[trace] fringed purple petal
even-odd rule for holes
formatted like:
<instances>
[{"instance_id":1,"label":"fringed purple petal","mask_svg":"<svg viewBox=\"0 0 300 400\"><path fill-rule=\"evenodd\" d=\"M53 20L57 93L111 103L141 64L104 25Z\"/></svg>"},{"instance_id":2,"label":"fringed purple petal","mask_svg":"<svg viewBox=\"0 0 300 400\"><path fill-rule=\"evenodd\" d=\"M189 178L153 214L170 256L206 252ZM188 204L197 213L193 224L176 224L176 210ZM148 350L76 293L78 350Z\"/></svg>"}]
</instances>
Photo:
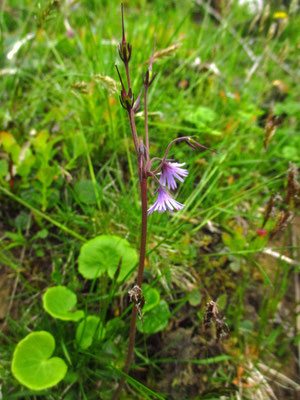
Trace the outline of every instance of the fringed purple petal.
<instances>
[{"instance_id":1,"label":"fringed purple petal","mask_svg":"<svg viewBox=\"0 0 300 400\"><path fill-rule=\"evenodd\" d=\"M173 199L163 187L159 187L158 191L158 195L156 200L154 204L148 209L148 215L152 214L156 210L159 214L168 210L172 213L175 208L175 210L179 210L183 209L184 205Z\"/></svg>"},{"instance_id":2,"label":"fringed purple petal","mask_svg":"<svg viewBox=\"0 0 300 400\"><path fill-rule=\"evenodd\" d=\"M188 175L188 171L180 167L186 164L184 163L175 163L165 162L162 167L162 170L160 179L160 183L165 186L167 186L169 190L170 189L174 190L177 188L177 184L175 180L175 177L179 182L184 182L184 178Z\"/></svg>"}]
</instances>

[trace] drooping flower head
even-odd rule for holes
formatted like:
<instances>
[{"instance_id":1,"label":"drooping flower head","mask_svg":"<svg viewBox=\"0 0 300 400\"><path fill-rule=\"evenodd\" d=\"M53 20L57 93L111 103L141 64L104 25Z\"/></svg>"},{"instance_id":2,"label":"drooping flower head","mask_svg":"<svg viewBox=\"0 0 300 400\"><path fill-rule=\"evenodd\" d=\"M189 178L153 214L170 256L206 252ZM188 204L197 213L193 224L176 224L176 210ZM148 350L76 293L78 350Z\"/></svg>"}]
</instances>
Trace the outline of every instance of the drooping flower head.
<instances>
[{"instance_id":1,"label":"drooping flower head","mask_svg":"<svg viewBox=\"0 0 300 400\"><path fill-rule=\"evenodd\" d=\"M180 203L171 197L171 196L166 190L166 189L161 186L158 189L158 194L157 198L155 202L148 210L148 215L152 214L156 210L159 214L168 210L171 212L175 209L175 210L179 210L183 209L184 205Z\"/></svg>"},{"instance_id":2,"label":"drooping flower head","mask_svg":"<svg viewBox=\"0 0 300 400\"><path fill-rule=\"evenodd\" d=\"M177 184L175 180L176 179L180 181L180 182L184 182L184 178L188 176L188 172L185 168L180 168L186 164L184 163L177 163L165 162L162 167L161 172L160 183L165 186L167 186L170 191L170 189L174 190L177 188Z\"/></svg>"}]
</instances>

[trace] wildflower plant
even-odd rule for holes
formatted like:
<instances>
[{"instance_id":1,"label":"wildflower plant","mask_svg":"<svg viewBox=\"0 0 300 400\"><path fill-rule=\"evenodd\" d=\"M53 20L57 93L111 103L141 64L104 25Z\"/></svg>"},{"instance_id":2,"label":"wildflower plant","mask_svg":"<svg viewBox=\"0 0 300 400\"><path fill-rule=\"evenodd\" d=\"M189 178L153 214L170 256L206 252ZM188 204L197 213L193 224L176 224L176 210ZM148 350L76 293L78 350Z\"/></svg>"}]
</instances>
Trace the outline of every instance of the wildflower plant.
<instances>
[{"instance_id":1,"label":"wildflower plant","mask_svg":"<svg viewBox=\"0 0 300 400\"><path fill-rule=\"evenodd\" d=\"M189 136L178 137L169 143L162 158L156 157L150 158L149 134L148 125L148 93L151 86L157 75L153 71L155 46L146 72L143 79L143 84L136 101L132 90L130 73L129 68L132 52L132 47L130 43L126 41L124 23L123 4L121 5L122 21L122 40L118 47L119 55L125 67L126 79L126 84L124 84L121 74L117 66L116 67L121 85L120 102L122 106L127 112L132 136L136 153L141 196L141 212L142 216L141 233L138 274L136 283L133 289L129 291L130 300L134 303L131 316L128 350L123 375L113 398L114 400L118 399L124 385L126 375L129 371L132 360L134 348L137 316L141 316L141 309L144 303L144 299L142 293L142 286L146 251L147 229L147 217L155 212L161 213L179 211L185 206L173 198L174 194L170 191L175 191L179 182L183 183L188 174L188 170L182 167L186 164L175 162L167 158L173 144L180 142L185 143L194 150L201 148L208 150L208 148L200 144ZM135 122L135 115L141 108L142 95L144 102L144 134L142 137L138 135ZM154 203L148 209L148 179L153 178L157 186L157 197ZM154 163L158 164L156 168L153 167Z\"/></svg>"}]
</instances>

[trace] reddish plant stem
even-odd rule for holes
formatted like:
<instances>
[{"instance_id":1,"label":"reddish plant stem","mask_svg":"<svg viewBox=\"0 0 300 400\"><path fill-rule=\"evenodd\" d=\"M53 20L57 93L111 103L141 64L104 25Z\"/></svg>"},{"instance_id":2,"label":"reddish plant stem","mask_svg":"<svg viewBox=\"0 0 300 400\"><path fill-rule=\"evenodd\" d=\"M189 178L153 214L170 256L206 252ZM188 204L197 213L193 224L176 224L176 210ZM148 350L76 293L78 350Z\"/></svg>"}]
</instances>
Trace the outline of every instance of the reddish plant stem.
<instances>
[{"instance_id":1,"label":"reddish plant stem","mask_svg":"<svg viewBox=\"0 0 300 400\"><path fill-rule=\"evenodd\" d=\"M134 142L136 154L139 156L138 152L138 148L139 144L138 141L138 137L134 119L134 112L132 108L128 111L129 120L130 122L130 126ZM128 62L124 62L125 66L127 80L128 86L128 92L131 92L131 86L129 68L129 64Z\"/></svg>"},{"instance_id":2,"label":"reddish plant stem","mask_svg":"<svg viewBox=\"0 0 300 400\"><path fill-rule=\"evenodd\" d=\"M157 177L153 172L149 171L148 172L148 176L151 176L155 181L156 179L156 181L161 188L163 186Z\"/></svg>"},{"instance_id":3,"label":"reddish plant stem","mask_svg":"<svg viewBox=\"0 0 300 400\"><path fill-rule=\"evenodd\" d=\"M149 159L149 146L148 133L147 110L147 89L146 87L145 100L145 128L147 156L145 169L145 160L139 148L139 141L135 124L134 116L133 103L130 108L127 108L131 131L135 147L138 163L140 182L142 209L141 242L140 246L139 263L137 281L137 286L141 288L143 280L146 250L147 230L147 180L148 176L146 170ZM112 399L113 400L118 400L125 383L126 376L129 372L133 357L135 343L136 325L136 321L138 309L135 303L132 308L130 325L128 349L125 364L123 371L124 373L120 381L117 389ZM129 60L121 57L125 66L128 88L128 95L133 98L131 86L129 67ZM123 13L123 3L121 7L122 11L122 46L125 42L124 22ZM123 90L125 91L122 82L120 74L119 74Z\"/></svg>"},{"instance_id":4,"label":"reddish plant stem","mask_svg":"<svg viewBox=\"0 0 300 400\"><path fill-rule=\"evenodd\" d=\"M176 142L186 141L186 140L190 138L191 137L185 136L187 137L180 137L175 139L170 142L166 150L163 158L161 162L157 168L153 171L151 171L155 174L160 171L160 170L165 162L169 151L172 145ZM152 164L152 159L150 162L150 169Z\"/></svg>"},{"instance_id":5,"label":"reddish plant stem","mask_svg":"<svg viewBox=\"0 0 300 400\"><path fill-rule=\"evenodd\" d=\"M138 150L139 143L138 142L138 137L136 128L134 118L134 113L132 109L131 109L128 113L130 124L130 126L134 143L135 147L135 152L136 150L137 157L139 157Z\"/></svg>"},{"instance_id":6,"label":"reddish plant stem","mask_svg":"<svg viewBox=\"0 0 300 400\"><path fill-rule=\"evenodd\" d=\"M137 286L142 287L146 251L147 229L147 177L143 176L140 182L141 193L142 209L141 243L140 248L139 264L137 282ZM134 351L135 340L136 326L136 320L138 311L135 305L133 305L131 316L130 326L129 341L127 355L124 368L123 370L124 374L128 374L132 360ZM112 399L113 400L118 400L121 392L124 386L126 377L127 376L123 375L119 383L119 385Z\"/></svg>"},{"instance_id":7,"label":"reddish plant stem","mask_svg":"<svg viewBox=\"0 0 300 400\"><path fill-rule=\"evenodd\" d=\"M147 229L147 176L144 170L144 163L140 164L138 161L138 166L139 170L141 195L142 211L141 240L137 284L140 288L142 286L144 269L146 251ZM133 357L135 341L136 327L136 322L138 311L134 303L132 310L131 316L128 347L125 365L123 370L124 374L121 379L112 400L118 400L125 383L126 375L129 372ZM139 142L134 117L134 112L132 108L128 112L129 121L132 135L138 160L139 161L141 156L139 153ZM129 63L125 62L126 75L128 86L128 92L131 92L131 86L129 68ZM147 115L147 102L145 105L145 111ZM147 134L146 139L148 136L148 125L147 128ZM147 155L148 153L149 147L147 147Z\"/></svg>"},{"instance_id":8,"label":"reddish plant stem","mask_svg":"<svg viewBox=\"0 0 300 400\"><path fill-rule=\"evenodd\" d=\"M124 14L123 7L123 3L121 3L121 8L122 24L122 43L125 43L125 35L124 20Z\"/></svg>"},{"instance_id":9,"label":"reddish plant stem","mask_svg":"<svg viewBox=\"0 0 300 400\"><path fill-rule=\"evenodd\" d=\"M129 68L129 64L127 61L125 64L126 73L128 88L128 93L132 92L131 91L131 84L130 79Z\"/></svg>"},{"instance_id":10,"label":"reddish plant stem","mask_svg":"<svg viewBox=\"0 0 300 400\"><path fill-rule=\"evenodd\" d=\"M147 85L145 85L144 99L144 103L145 111L144 110L145 116L145 143L147 151L146 157L147 159L147 165L149 161L149 143L148 126L148 115L147 98L148 90L149 86Z\"/></svg>"},{"instance_id":11,"label":"reddish plant stem","mask_svg":"<svg viewBox=\"0 0 300 400\"><path fill-rule=\"evenodd\" d=\"M139 267L137 280L137 284L140 288L142 286L144 269L145 260L146 252L147 228L147 221L148 217L147 210L147 177L143 176L143 178L141 182L140 181L141 191L142 213L141 239L140 254L139 263Z\"/></svg>"},{"instance_id":12,"label":"reddish plant stem","mask_svg":"<svg viewBox=\"0 0 300 400\"><path fill-rule=\"evenodd\" d=\"M157 168L153 171L151 171L155 174L160 171L167 158L168 153L173 144L176 142L186 141L187 142L190 140L192 140L192 138L188 136L183 136L185 137L180 137L175 139L170 142L165 152L163 159L161 159L161 162ZM194 150L198 147L208 150L214 153L216 153L216 151L212 150L207 147L200 144L194 140L193 141L191 145L190 143L190 148L191 146ZM158 158L152 158L148 164L148 169L151 169L152 164L154 160L158 160Z\"/></svg>"}]
</instances>

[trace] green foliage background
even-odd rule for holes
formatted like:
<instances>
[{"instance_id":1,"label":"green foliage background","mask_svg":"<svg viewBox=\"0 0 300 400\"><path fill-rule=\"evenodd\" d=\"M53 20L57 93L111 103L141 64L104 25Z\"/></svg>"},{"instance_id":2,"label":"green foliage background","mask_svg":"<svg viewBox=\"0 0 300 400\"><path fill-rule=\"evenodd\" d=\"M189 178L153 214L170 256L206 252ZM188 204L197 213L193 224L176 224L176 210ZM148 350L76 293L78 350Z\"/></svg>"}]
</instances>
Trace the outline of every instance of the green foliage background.
<instances>
[{"instance_id":1,"label":"green foliage background","mask_svg":"<svg viewBox=\"0 0 300 400\"><path fill-rule=\"evenodd\" d=\"M299 111L299 14L281 4L274 4L259 17L236 3L222 2L220 23L209 13L206 2L182 1L135 1L125 3L126 34L133 47L131 66L134 94L138 94L155 39L157 51L168 49L153 65L158 75L149 93L151 157L162 157L166 146L175 137L189 135L218 153L196 152L182 145L173 147L170 157L186 164L190 174L178 192L176 199L187 206L178 214L155 214L149 218L148 256L144 282L159 291L162 305L169 304L170 316L163 331L151 336L141 326L128 393L122 398L205 399L223 395L233 399L241 388L234 382L241 364L247 380L253 366L262 363L296 380L297 364L291 363L299 341L295 326L294 280L297 268L271 257L260 256L266 244L293 258L297 256L298 244L291 240L292 225L274 243L256 234L262 225L265 204L273 193L285 194L287 172L291 161L298 165L300 160ZM4 306L0 348L0 360L3 398L90 399L110 399L125 358L129 319L129 305L126 292L134 283L133 278L120 285L105 276L91 284L78 275L77 260L82 243L98 235L117 235L128 240L135 249L139 248L140 206L136 161L127 117L118 100L119 85L114 65L120 65L116 47L121 37L120 4L116 1L40 1L10 0L1 2L0 109L0 199L1 205L0 278L10 290L8 295L0 294ZM27 333L36 330L47 330L55 336L57 355L67 360L69 371L64 381L53 389L37 394L21 387L11 376L10 365L14 347ZM76 346L74 324L52 320L42 309L42 293L52 285L66 285L78 295L78 308L100 317L106 326L106 340L85 351ZM203 332L202 322L206 302L219 299L230 333L227 339L217 344L214 332ZM164 352L167 343L190 343L196 336L201 352L182 355L179 351ZM278 128L265 151L266 122L272 110ZM141 112L137 117L138 132L142 136L144 119ZM149 205L155 200L156 184L150 184ZM265 226L269 233L276 222L275 214ZM165 365L174 365L176 359L181 367L170 373ZM254 395L245 385L243 399ZM192 379L184 380L183 371ZM286 13L280 19L275 12Z\"/></svg>"}]
</instances>

